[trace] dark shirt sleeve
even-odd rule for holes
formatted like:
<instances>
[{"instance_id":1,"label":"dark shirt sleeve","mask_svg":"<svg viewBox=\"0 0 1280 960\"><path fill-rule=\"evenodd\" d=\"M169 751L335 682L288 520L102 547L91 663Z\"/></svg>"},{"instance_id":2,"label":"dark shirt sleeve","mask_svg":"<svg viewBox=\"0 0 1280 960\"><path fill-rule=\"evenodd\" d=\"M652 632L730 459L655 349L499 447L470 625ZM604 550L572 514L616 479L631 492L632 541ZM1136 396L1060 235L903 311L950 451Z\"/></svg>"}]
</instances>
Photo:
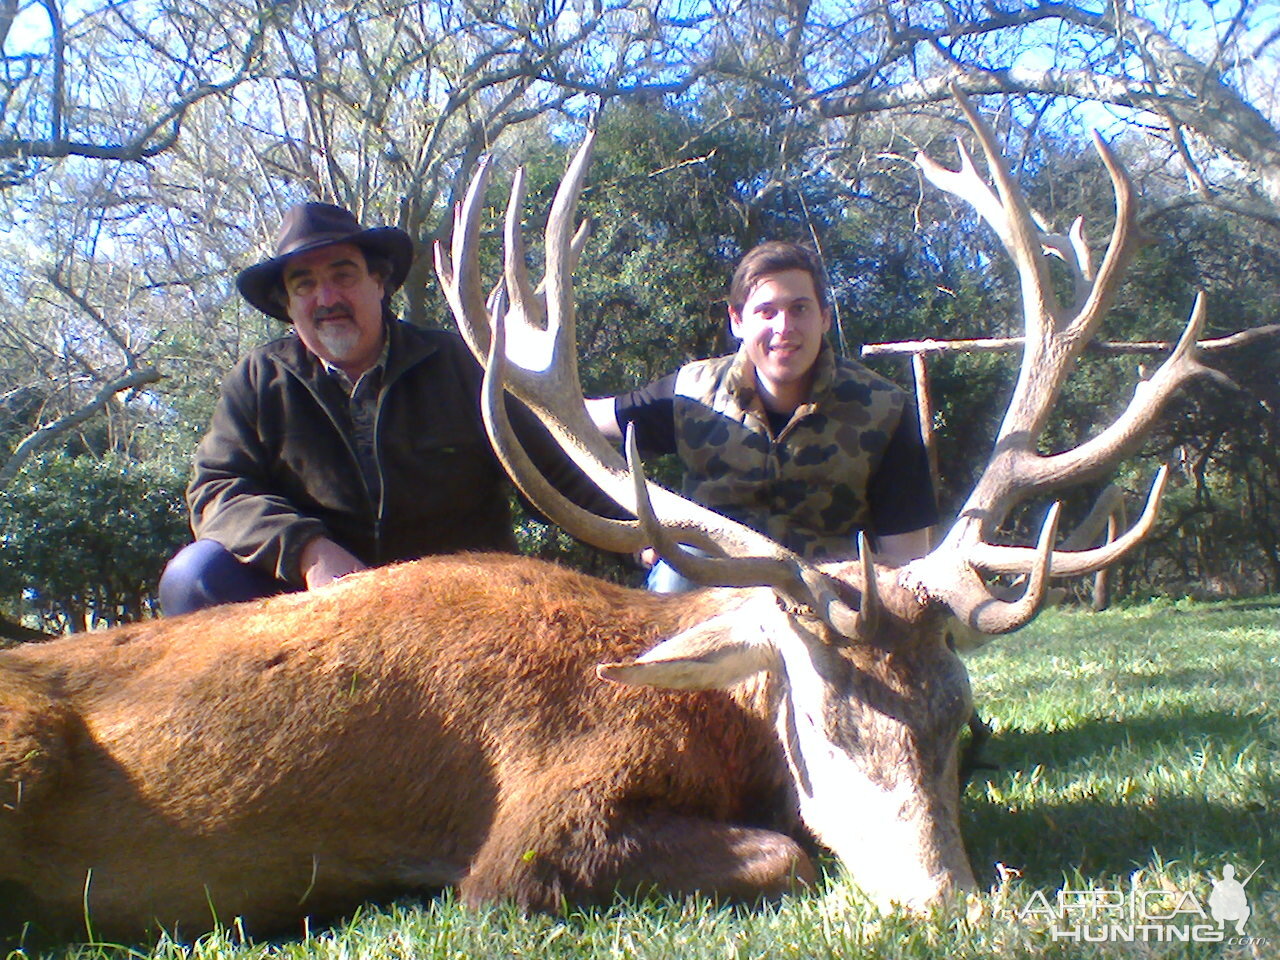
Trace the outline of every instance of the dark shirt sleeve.
<instances>
[{"instance_id":1,"label":"dark shirt sleeve","mask_svg":"<svg viewBox=\"0 0 1280 960\"><path fill-rule=\"evenodd\" d=\"M886 449L881 464L868 483L867 495L871 513L871 523L874 533L881 536L906 533L933 525L938 521L938 511L926 451L914 411L908 406L904 411Z\"/></svg>"},{"instance_id":2,"label":"dark shirt sleeve","mask_svg":"<svg viewBox=\"0 0 1280 960\"><path fill-rule=\"evenodd\" d=\"M537 470L558 492L580 507L597 515L617 519L633 519L632 515L602 491L573 461L529 407L509 393L505 397L506 412L514 436ZM486 447L490 446L480 409L484 368L473 356L460 337L454 335L449 341L457 367L467 383L478 432ZM547 519L517 488L517 495L527 511L542 521Z\"/></svg>"},{"instance_id":3,"label":"dark shirt sleeve","mask_svg":"<svg viewBox=\"0 0 1280 960\"><path fill-rule=\"evenodd\" d=\"M555 489L579 506L597 515L613 519L634 519L633 515L602 491L574 462L530 409L509 394L506 399L507 415L517 439L539 471ZM521 495L523 505L541 519L545 519L539 511Z\"/></svg>"},{"instance_id":4,"label":"dark shirt sleeve","mask_svg":"<svg viewBox=\"0 0 1280 960\"><path fill-rule=\"evenodd\" d=\"M628 425L634 425L638 447L642 453L652 456L677 453L674 417L674 403L676 374L671 374L643 388L616 396L614 404L616 419L624 434Z\"/></svg>"},{"instance_id":5,"label":"dark shirt sleeve","mask_svg":"<svg viewBox=\"0 0 1280 960\"><path fill-rule=\"evenodd\" d=\"M197 449L187 496L193 531L198 539L214 539L242 560L257 567L272 577L300 585L299 558L302 548L316 536L329 535L322 522L306 514L279 490L271 475L272 451L268 449L261 434L255 369L250 358L244 358L226 378L208 430Z\"/></svg>"}]
</instances>

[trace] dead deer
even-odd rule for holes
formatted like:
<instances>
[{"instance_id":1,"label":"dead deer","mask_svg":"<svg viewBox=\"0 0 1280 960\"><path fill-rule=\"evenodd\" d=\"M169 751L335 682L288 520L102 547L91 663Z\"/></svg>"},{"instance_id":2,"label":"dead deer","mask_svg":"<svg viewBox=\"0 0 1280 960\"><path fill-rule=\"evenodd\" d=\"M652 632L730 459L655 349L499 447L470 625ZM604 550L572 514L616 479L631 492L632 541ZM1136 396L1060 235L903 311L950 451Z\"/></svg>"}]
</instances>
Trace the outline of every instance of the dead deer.
<instances>
[{"instance_id":1,"label":"dead deer","mask_svg":"<svg viewBox=\"0 0 1280 960\"><path fill-rule=\"evenodd\" d=\"M629 467L587 420L576 369L570 272L584 238L570 229L592 146L588 137L558 192L546 233L547 280L534 290L523 262L520 178L509 203L504 289L487 304L477 263L480 204L491 167L480 168L457 215L451 256L437 250L437 270L472 347L490 359L485 403L494 441L527 496L578 536L614 551L654 543L686 575L715 587L664 597L607 584L548 563L491 554L433 558L353 575L321 590L0 651L0 927L18 933L29 922L61 934L133 937L161 928L188 937L239 917L251 934L296 929L301 918L344 911L369 898L457 884L468 903L508 900L532 910L610 899L618 891L702 892L739 898L776 895L814 880L814 866L796 836L807 827L868 894L883 903L922 907L976 886L958 828L957 735L972 712L966 670L946 637L950 617L986 635L1015 630L1037 614L1049 577L1088 573L1115 561L1150 529L1162 482L1134 529L1098 549L1055 551L1056 508L1033 549L988 542L1013 505L1035 494L1102 474L1137 443L1173 390L1205 371L1194 354L1203 309L1198 303L1182 342L1109 430L1075 450L1042 457L1035 446L1067 369L1099 322L1132 244L1133 208L1125 175L1100 141L1118 195L1117 227L1096 275L1078 229L1067 242L1038 231L986 125L961 97L997 186L993 194L966 159L957 174L920 160L929 178L977 206L1019 264L1029 329L1023 371L990 463L952 530L928 556L898 569L878 567L868 548L847 562L812 565L756 533L645 482L633 449ZM635 510L635 523L592 517L561 498L531 469L502 423L504 388L527 401L607 493ZM1080 279L1074 306L1060 309L1047 283L1041 248L1064 257ZM1022 597L1000 600L984 584L991 573L1026 574ZM677 543L700 545L713 556L689 556Z\"/></svg>"}]
</instances>

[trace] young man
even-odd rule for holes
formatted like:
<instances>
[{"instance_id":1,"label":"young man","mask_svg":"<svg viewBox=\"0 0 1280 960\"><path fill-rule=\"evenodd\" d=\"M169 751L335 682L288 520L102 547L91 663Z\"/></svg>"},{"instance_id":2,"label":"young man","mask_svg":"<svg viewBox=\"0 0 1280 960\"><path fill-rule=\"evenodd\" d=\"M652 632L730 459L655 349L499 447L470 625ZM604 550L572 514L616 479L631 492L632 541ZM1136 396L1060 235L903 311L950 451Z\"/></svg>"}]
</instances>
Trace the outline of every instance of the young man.
<instances>
[{"instance_id":1,"label":"young man","mask_svg":"<svg viewBox=\"0 0 1280 960\"><path fill-rule=\"evenodd\" d=\"M676 373L632 393L586 401L595 424L607 437L620 440L624 426L633 423L641 448L651 453L678 453L685 468L684 495L748 525L807 558L816 560L852 557L859 530L873 533L877 560L898 565L923 554L928 549L927 530L938 519L927 459L914 412L904 391L855 362L837 358L824 337L831 324L830 291L818 256L799 243L769 242L750 250L735 271L729 298L730 331L742 342L736 354L687 364ZM650 574L651 590L685 589L687 584L659 563Z\"/></svg>"},{"instance_id":2,"label":"young man","mask_svg":"<svg viewBox=\"0 0 1280 960\"><path fill-rule=\"evenodd\" d=\"M416 328L397 319L389 307L390 296L403 284L414 254L410 236L395 228L364 229L347 210L320 202L294 207L283 220L274 257L240 272L236 285L249 304L290 325L288 335L250 351L226 378L209 430L198 447L187 497L196 539L167 566L160 585L161 605L168 615L290 590L316 588L364 567L431 554L473 550L514 550L506 475L490 446L480 414L481 369L457 334ZM547 476L573 499L599 512L621 515L567 459L528 410L512 402L508 408L521 440Z\"/></svg>"}]
</instances>

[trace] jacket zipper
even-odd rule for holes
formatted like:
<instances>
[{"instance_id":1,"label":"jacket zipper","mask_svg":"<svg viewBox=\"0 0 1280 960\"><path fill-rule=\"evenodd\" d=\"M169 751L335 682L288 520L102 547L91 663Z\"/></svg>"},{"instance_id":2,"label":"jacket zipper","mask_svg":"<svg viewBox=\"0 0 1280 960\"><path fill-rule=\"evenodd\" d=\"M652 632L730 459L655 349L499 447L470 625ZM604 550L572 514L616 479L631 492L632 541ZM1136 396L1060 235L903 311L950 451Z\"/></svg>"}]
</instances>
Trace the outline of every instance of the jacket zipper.
<instances>
[{"instance_id":1,"label":"jacket zipper","mask_svg":"<svg viewBox=\"0 0 1280 960\"><path fill-rule=\"evenodd\" d=\"M289 371L293 375L301 382L330 420L343 442L366 496L366 501L373 505L372 492L360 466L359 459L350 439L336 415L326 402L319 389L306 378ZM381 556L381 502L375 506L377 512L374 523L375 545L375 555ZM378 410L375 414L375 459L378 463L379 475L381 480L381 464L378 456L377 423L381 408L381 395L380 393Z\"/></svg>"}]
</instances>

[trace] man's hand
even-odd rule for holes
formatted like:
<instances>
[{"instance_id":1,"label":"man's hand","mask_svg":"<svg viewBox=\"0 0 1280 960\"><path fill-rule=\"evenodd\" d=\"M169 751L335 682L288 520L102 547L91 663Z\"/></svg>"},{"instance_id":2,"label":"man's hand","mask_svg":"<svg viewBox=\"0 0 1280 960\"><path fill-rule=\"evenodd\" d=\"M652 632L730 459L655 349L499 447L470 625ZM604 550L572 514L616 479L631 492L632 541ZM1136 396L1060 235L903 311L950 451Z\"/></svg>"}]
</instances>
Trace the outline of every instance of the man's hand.
<instances>
[{"instance_id":1,"label":"man's hand","mask_svg":"<svg viewBox=\"0 0 1280 960\"><path fill-rule=\"evenodd\" d=\"M308 591L329 583L347 574L361 570L367 569L366 565L344 548L328 538L318 537L306 544L300 555L300 569Z\"/></svg>"},{"instance_id":2,"label":"man's hand","mask_svg":"<svg viewBox=\"0 0 1280 960\"><path fill-rule=\"evenodd\" d=\"M623 440L623 430L616 417L614 396L602 398L585 398L584 401L590 417L596 426L607 439L617 442Z\"/></svg>"},{"instance_id":3,"label":"man's hand","mask_svg":"<svg viewBox=\"0 0 1280 960\"><path fill-rule=\"evenodd\" d=\"M879 537L879 543L874 555L876 562L891 567L901 566L928 553L930 549L930 528L923 528L910 532Z\"/></svg>"}]
</instances>

